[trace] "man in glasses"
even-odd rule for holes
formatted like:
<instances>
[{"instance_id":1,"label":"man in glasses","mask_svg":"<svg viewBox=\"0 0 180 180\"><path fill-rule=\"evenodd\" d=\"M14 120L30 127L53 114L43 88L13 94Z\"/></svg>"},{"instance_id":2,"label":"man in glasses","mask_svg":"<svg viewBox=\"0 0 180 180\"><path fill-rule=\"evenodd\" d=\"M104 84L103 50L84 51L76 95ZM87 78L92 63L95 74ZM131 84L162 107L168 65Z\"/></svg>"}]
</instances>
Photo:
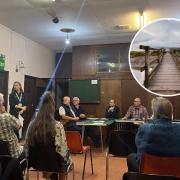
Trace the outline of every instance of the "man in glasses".
<instances>
[{"instance_id":1,"label":"man in glasses","mask_svg":"<svg viewBox=\"0 0 180 180\"><path fill-rule=\"evenodd\" d=\"M129 108L126 114L123 118L124 119L138 119L147 120L148 118L148 114L147 110L141 103L141 99L138 97L137 96L134 100L134 104L131 106Z\"/></svg>"}]
</instances>

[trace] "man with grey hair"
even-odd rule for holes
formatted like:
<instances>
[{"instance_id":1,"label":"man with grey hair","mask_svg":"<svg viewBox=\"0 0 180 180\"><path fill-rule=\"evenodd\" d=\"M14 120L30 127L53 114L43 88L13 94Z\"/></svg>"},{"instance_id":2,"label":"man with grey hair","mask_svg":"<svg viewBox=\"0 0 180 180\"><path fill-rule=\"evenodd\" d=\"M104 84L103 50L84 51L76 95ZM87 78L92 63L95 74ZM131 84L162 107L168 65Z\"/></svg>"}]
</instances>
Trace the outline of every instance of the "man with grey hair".
<instances>
[{"instance_id":1,"label":"man with grey hair","mask_svg":"<svg viewBox=\"0 0 180 180\"><path fill-rule=\"evenodd\" d=\"M80 105L80 99L78 97L74 97L73 100L73 105L74 111L77 117L79 117L81 119L85 119L86 117L85 112L81 106Z\"/></svg>"},{"instance_id":2,"label":"man with grey hair","mask_svg":"<svg viewBox=\"0 0 180 180\"><path fill-rule=\"evenodd\" d=\"M23 151L23 150L22 146L19 145L17 137L14 132L14 130L19 130L21 128L21 124L19 119L18 119L6 112L5 113L5 109L3 105L4 101L4 96L1 92L0 94L0 140L8 142L9 147L10 155L15 158L19 158Z\"/></svg>"},{"instance_id":3,"label":"man with grey hair","mask_svg":"<svg viewBox=\"0 0 180 180\"><path fill-rule=\"evenodd\" d=\"M135 141L137 149L137 154L133 153L128 155L127 159L128 171L139 171L139 165L143 153L147 153L158 156L175 157L179 157L180 155L180 124L176 123L172 123L173 107L171 102L167 99L163 97L157 97L152 100L151 104L152 112L153 114L152 119L149 123L145 123L141 126L140 126L136 135Z\"/></svg>"}]
</instances>

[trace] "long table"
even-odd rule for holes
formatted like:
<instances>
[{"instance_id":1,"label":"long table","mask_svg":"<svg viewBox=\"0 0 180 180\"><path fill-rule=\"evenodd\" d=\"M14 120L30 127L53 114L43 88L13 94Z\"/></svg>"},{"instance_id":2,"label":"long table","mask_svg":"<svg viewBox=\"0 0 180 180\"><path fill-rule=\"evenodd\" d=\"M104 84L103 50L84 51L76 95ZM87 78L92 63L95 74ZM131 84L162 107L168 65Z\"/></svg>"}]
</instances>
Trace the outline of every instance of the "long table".
<instances>
[{"instance_id":1,"label":"long table","mask_svg":"<svg viewBox=\"0 0 180 180\"><path fill-rule=\"evenodd\" d=\"M84 143L84 137L85 127L88 126L98 126L100 130L100 135L101 141L102 153L104 149L103 144L102 128L102 127L106 127L114 123L115 121L115 120L103 118L89 118L83 121L80 121L76 122L76 125L82 126L82 140Z\"/></svg>"},{"instance_id":2,"label":"long table","mask_svg":"<svg viewBox=\"0 0 180 180\"><path fill-rule=\"evenodd\" d=\"M117 130L124 129L122 128L126 127L126 123L131 123L135 125L140 125L144 123L146 121L141 120L127 119L115 119L115 121L117 124Z\"/></svg>"},{"instance_id":3,"label":"long table","mask_svg":"<svg viewBox=\"0 0 180 180\"><path fill-rule=\"evenodd\" d=\"M82 140L84 143L84 137L85 127L88 126L93 126L97 127L98 126L100 130L100 135L101 141L102 153L104 149L103 144L103 142L102 127L106 127L113 124L114 123L118 124L117 125L117 130L120 130L124 128L124 124L126 127L126 123L131 123L135 125L139 125L138 126L144 123L145 123L145 121L139 120L135 119L137 120L131 119L115 119L99 118L88 118L85 120L76 122L76 125L82 126ZM179 122L175 122L171 121L174 123L180 123L180 120Z\"/></svg>"}]
</instances>

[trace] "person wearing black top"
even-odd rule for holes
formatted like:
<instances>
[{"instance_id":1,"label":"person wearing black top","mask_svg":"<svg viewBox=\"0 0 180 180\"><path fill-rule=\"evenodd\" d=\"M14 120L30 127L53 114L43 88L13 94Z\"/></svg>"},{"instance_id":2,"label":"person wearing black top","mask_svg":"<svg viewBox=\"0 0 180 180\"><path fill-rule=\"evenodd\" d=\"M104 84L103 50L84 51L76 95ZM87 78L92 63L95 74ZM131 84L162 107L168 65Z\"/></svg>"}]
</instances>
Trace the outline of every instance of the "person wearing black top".
<instances>
[{"instance_id":1,"label":"person wearing black top","mask_svg":"<svg viewBox=\"0 0 180 180\"><path fill-rule=\"evenodd\" d=\"M118 106L116 106L114 100L113 99L109 101L109 105L106 109L105 116L107 118L119 118L120 116L120 110Z\"/></svg>"},{"instance_id":2,"label":"person wearing black top","mask_svg":"<svg viewBox=\"0 0 180 180\"><path fill-rule=\"evenodd\" d=\"M27 106L27 99L22 89L21 83L16 81L17 82L14 82L11 94L10 93L9 100L10 109L9 113L19 119L21 119L21 124L23 127L23 117L25 110L26 112ZM23 138L21 137L22 135L22 129L20 129L19 134L15 129L15 132L18 138Z\"/></svg>"},{"instance_id":3,"label":"person wearing black top","mask_svg":"<svg viewBox=\"0 0 180 180\"><path fill-rule=\"evenodd\" d=\"M22 89L21 83L19 82L14 82L13 86L12 91L9 97L10 110L10 114L15 116L17 119L19 116L19 114L23 115L27 108L27 100L25 95Z\"/></svg>"},{"instance_id":4,"label":"person wearing black top","mask_svg":"<svg viewBox=\"0 0 180 180\"><path fill-rule=\"evenodd\" d=\"M80 120L82 120L86 118L85 111L84 110L80 105L80 99L78 97L74 97L73 100L73 108L76 115L76 116L80 118Z\"/></svg>"}]
</instances>

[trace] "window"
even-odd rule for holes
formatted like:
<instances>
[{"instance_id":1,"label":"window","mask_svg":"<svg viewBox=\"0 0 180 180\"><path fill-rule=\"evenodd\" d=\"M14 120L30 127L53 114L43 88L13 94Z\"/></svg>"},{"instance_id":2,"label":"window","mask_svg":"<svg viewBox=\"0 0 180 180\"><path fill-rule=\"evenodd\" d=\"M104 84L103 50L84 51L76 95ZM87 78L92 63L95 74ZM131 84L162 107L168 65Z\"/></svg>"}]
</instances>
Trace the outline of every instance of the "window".
<instances>
[{"instance_id":1,"label":"window","mask_svg":"<svg viewBox=\"0 0 180 180\"><path fill-rule=\"evenodd\" d=\"M121 70L129 70L128 55L129 48L129 44L121 44L121 45L113 47L97 47L96 51L97 57L97 72L109 72L109 73L113 72L117 72Z\"/></svg>"}]
</instances>

